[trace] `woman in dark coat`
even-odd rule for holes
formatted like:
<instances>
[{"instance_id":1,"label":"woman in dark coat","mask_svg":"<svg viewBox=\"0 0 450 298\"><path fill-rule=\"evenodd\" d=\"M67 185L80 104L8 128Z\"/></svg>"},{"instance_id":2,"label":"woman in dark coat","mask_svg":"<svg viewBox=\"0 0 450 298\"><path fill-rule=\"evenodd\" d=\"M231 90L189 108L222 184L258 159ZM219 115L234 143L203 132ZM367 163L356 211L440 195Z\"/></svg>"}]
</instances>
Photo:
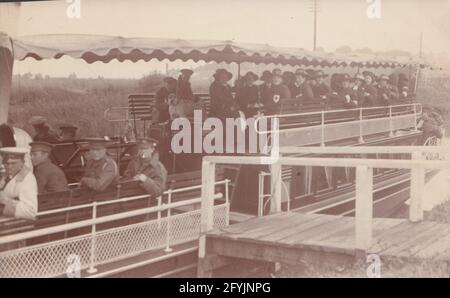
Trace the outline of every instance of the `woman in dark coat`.
<instances>
[{"instance_id":1,"label":"woman in dark coat","mask_svg":"<svg viewBox=\"0 0 450 298\"><path fill-rule=\"evenodd\" d=\"M210 113L212 117L216 117L221 119L230 118L234 118L239 117L239 108L233 97L231 88L228 83L232 77L231 73L224 69L217 69L215 74L213 75L215 80L210 86L209 92L211 99L211 109Z\"/></svg>"},{"instance_id":2,"label":"woman in dark coat","mask_svg":"<svg viewBox=\"0 0 450 298\"><path fill-rule=\"evenodd\" d=\"M250 71L243 77L243 85L238 88L236 94L236 101L239 106L240 110L244 112L245 116L248 117L254 116L257 112L260 105L260 101L258 87L253 83L259 78L256 74Z\"/></svg>"}]
</instances>

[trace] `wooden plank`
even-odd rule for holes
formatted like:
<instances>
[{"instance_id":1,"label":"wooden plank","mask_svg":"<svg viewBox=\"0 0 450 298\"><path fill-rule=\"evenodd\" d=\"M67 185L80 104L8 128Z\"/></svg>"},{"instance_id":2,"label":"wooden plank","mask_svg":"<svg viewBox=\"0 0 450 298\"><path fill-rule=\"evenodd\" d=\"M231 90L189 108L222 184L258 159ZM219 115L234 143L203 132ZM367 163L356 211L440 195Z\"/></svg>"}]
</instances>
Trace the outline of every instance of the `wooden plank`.
<instances>
[{"instance_id":1,"label":"wooden plank","mask_svg":"<svg viewBox=\"0 0 450 298\"><path fill-rule=\"evenodd\" d=\"M288 238L292 236L292 235L296 235L301 233L325 222L329 222L329 218L324 217L319 215L320 216L314 217L305 216L305 218L309 218L309 220L293 227L284 231L280 231L279 233L270 234L263 237L258 240L265 241L279 241L282 239Z\"/></svg>"},{"instance_id":2,"label":"wooden plank","mask_svg":"<svg viewBox=\"0 0 450 298\"><path fill-rule=\"evenodd\" d=\"M251 238L258 241L262 241L275 242L279 240L293 234L301 233L302 230L307 229L318 224L318 222L322 222L324 219L319 215L313 216L301 215L297 215L290 220L287 224L274 226L271 230L266 230L262 233L259 233Z\"/></svg>"},{"instance_id":3,"label":"wooden plank","mask_svg":"<svg viewBox=\"0 0 450 298\"><path fill-rule=\"evenodd\" d=\"M418 224L410 223L403 225L404 229L387 237L382 236L379 242L384 244L385 248L386 249L382 249L379 253L383 255L390 255L395 256L399 252L398 249L404 246L405 242L417 237L421 234L427 232L427 230L436 225L436 223L430 222L422 222Z\"/></svg>"},{"instance_id":4,"label":"wooden plank","mask_svg":"<svg viewBox=\"0 0 450 298\"><path fill-rule=\"evenodd\" d=\"M232 239L243 238L255 238L259 235L263 235L263 234L274 230L280 228L280 226L286 226L291 224L290 219L295 217L295 214L290 213L278 218L273 218L267 221L263 224L259 224L255 226L251 229L244 231L246 232L239 231L229 235Z\"/></svg>"},{"instance_id":5,"label":"wooden plank","mask_svg":"<svg viewBox=\"0 0 450 298\"><path fill-rule=\"evenodd\" d=\"M299 244L307 240L313 236L323 232L327 230L335 228L339 222L342 222L346 220L342 217L334 216L326 216L328 217L324 217L324 221L321 223L301 233L294 236L285 238L280 240L279 242L282 243L294 245L295 244Z\"/></svg>"},{"instance_id":6,"label":"wooden plank","mask_svg":"<svg viewBox=\"0 0 450 298\"><path fill-rule=\"evenodd\" d=\"M443 253L450 248L450 225L446 225L448 226L444 229L446 235L441 237L441 238L436 240L435 242L430 244L425 247L423 247L417 251L413 252L413 256L419 258L428 258L432 259L439 258L448 258L446 259L450 261L450 256L445 256Z\"/></svg>"},{"instance_id":7,"label":"wooden plank","mask_svg":"<svg viewBox=\"0 0 450 298\"><path fill-rule=\"evenodd\" d=\"M420 238L414 239L414 241L411 241L410 246L406 247L401 251L400 250L400 255L404 255L406 254L410 256L416 255L418 251L425 249L442 238L450 234L450 225L441 224L437 224L434 228L432 228L422 235ZM449 241L446 248L450 248L450 243Z\"/></svg>"}]
</instances>

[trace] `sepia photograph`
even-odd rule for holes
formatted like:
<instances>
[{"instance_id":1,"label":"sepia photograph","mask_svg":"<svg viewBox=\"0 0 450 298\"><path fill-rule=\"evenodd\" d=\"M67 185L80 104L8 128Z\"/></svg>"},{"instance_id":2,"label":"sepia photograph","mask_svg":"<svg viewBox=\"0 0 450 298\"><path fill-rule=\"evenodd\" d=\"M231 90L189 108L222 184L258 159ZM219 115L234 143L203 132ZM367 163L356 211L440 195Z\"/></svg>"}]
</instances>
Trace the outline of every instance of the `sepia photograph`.
<instances>
[{"instance_id":1,"label":"sepia photograph","mask_svg":"<svg viewBox=\"0 0 450 298\"><path fill-rule=\"evenodd\" d=\"M215 294L274 294L274 282L303 278L450 278L450 140L446 132L450 125L450 1L446 0L129 0L61 0L53 1L0 1L0 278L171 278L174 293Z\"/></svg>"}]
</instances>

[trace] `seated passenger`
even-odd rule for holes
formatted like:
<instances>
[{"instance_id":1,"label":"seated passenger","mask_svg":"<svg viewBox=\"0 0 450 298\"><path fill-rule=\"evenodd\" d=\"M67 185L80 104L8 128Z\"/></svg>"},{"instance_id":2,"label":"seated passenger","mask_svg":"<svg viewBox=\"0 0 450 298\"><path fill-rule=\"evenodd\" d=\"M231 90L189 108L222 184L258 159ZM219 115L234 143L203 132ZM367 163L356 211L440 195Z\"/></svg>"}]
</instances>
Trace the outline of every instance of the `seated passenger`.
<instances>
[{"instance_id":1,"label":"seated passenger","mask_svg":"<svg viewBox=\"0 0 450 298\"><path fill-rule=\"evenodd\" d=\"M318 70L314 72L313 76L316 82L317 83L313 86L313 90L314 98L319 98L323 100L325 100L327 96L331 91L330 87L325 83L324 78L328 76L328 74L325 74L322 70Z\"/></svg>"},{"instance_id":2,"label":"seated passenger","mask_svg":"<svg viewBox=\"0 0 450 298\"><path fill-rule=\"evenodd\" d=\"M378 96L377 89L374 85L374 80L375 76L372 72L368 71L364 71L362 74L364 75L364 83L362 87L364 92L363 93L364 98L362 104L362 106L373 106L377 105L378 101L377 102Z\"/></svg>"},{"instance_id":3,"label":"seated passenger","mask_svg":"<svg viewBox=\"0 0 450 298\"><path fill-rule=\"evenodd\" d=\"M177 98L185 100L194 100L194 96L191 88L190 79L193 73L193 71L189 69L182 69L179 77L177 83L176 90L176 94Z\"/></svg>"},{"instance_id":4,"label":"seated passenger","mask_svg":"<svg viewBox=\"0 0 450 298\"><path fill-rule=\"evenodd\" d=\"M295 79L295 76L293 72L289 71L284 71L282 75L283 80L283 84L287 86L288 86L294 83Z\"/></svg>"},{"instance_id":5,"label":"seated passenger","mask_svg":"<svg viewBox=\"0 0 450 298\"><path fill-rule=\"evenodd\" d=\"M99 192L106 190L111 185L117 182L119 175L118 167L115 161L107 155L106 147L108 141L102 138L90 138L88 144L89 152L89 158L87 162L83 176L80 181L80 185Z\"/></svg>"},{"instance_id":6,"label":"seated passenger","mask_svg":"<svg viewBox=\"0 0 450 298\"><path fill-rule=\"evenodd\" d=\"M259 87L259 91L261 103L264 105L269 104L273 97L273 83L272 85L273 76L271 72L267 70L265 72L264 70L260 79L264 82Z\"/></svg>"},{"instance_id":7,"label":"seated passenger","mask_svg":"<svg viewBox=\"0 0 450 298\"><path fill-rule=\"evenodd\" d=\"M33 138L34 141L42 141L50 143L55 143L59 142L59 138L56 132L53 131L50 127L47 122L47 119L41 116L34 116L30 118L29 123L30 124L32 125L36 132L36 134Z\"/></svg>"},{"instance_id":8,"label":"seated passenger","mask_svg":"<svg viewBox=\"0 0 450 298\"><path fill-rule=\"evenodd\" d=\"M238 103L240 110L242 110L247 118L256 115L258 110L260 106L259 101L260 103L258 87L254 84L257 79L258 81L258 77L254 72L248 71L243 78L243 84L237 89L236 96L236 102Z\"/></svg>"},{"instance_id":9,"label":"seated passenger","mask_svg":"<svg viewBox=\"0 0 450 298\"><path fill-rule=\"evenodd\" d=\"M352 89L352 93L351 95L352 99L357 101L360 107L364 99L364 91L363 87L364 81L364 76L358 73L352 78L353 84Z\"/></svg>"},{"instance_id":10,"label":"seated passenger","mask_svg":"<svg viewBox=\"0 0 450 298\"><path fill-rule=\"evenodd\" d=\"M309 77L308 76L305 71L301 69L297 69L295 73L295 79L294 83L289 86L290 94L292 98L296 98L302 101L304 101L313 100L314 98L313 90L311 86L308 82Z\"/></svg>"},{"instance_id":11,"label":"seated passenger","mask_svg":"<svg viewBox=\"0 0 450 298\"><path fill-rule=\"evenodd\" d=\"M31 169L25 166L25 156L28 152L28 149L16 147L5 147L0 149L0 153L5 170L4 180L0 182L0 206L3 206L2 214L6 216L25 219L34 220L36 216L38 208L38 200L37 202L38 189L36 179Z\"/></svg>"},{"instance_id":12,"label":"seated passenger","mask_svg":"<svg viewBox=\"0 0 450 298\"><path fill-rule=\"evenodd\" d=\"M158 197L165 191L167 176L167 171L164 166L159 160L159 155L156 149L157 141L150 138L138 138L138 155L130 161L124 174L124 178L133 179L140 182L140 186L153 197Z\"/></svg>"},{"instance_id":13,"label":"seated passenger","mask_svg":"<svg viewBox=\"0 0 450 298\"><path fill-rule=\"evenodd\" d=\"M330 102L336 104L341 105L346 108L352 108L357 107L358 103L352 96L352 91L353 91L350 87L350 78L348 74L340 74L334 77L334 86L335 90L330 94L328 98Z\"/></svg>"},{"instance_id":14,"label":"seated passenger","mask_svg":"<svg viewBox=\"0 0 450 298\"><path fill-rule=\"evenodd\" d=\"M231 88L228 83L232 78L232 74L225 69L217 69L214 75L214 82L210 85L211 109L211 116L216 117L221 119L230 118L235 118L239 117L239 107L235 101L232 94Z\"/></svg>"},{"instance_id":15,"label":"seated passenger","mask_svg":"<svg viewBox=\"0 0 450 298\"><path fill-rule=\"evenodd\" d=\"M33 171L37 181L38 189L38 193L41 194L54 192L65 191L69 189L67 181L63 170L51 162L49 158L53 145L49 143L43 142L32 142L30 144L31 148L30 153L32 162L34 167Z\"/></svg>"},{"instance_id":16,"label":"seated passenger","mask_svg":"<svg viewBox=\"0 0 450 298\"><path fill-rule=\"evenodd\" d=\"M168 98L170 94L176 94L177 80L171 77L167 77L163 80L165 85L158 90L155 95L155 104L154 109L152 115L152 123L160 123L168 121L170 119L169 110L169 103L168 105L169 100Z\"/></svg>"},{"instance_id":17,"label":"seated passenger","mask_svg":"<svg viewBox=\"0 0 450 298\"><path fill-rule=\"evenodd\" d=\"M274 73L272 82L273 86L273 95L272 100L271 100L266 104L270 107L281 107L282 105L283 100L292 98L289 90L288 87L283 84L282 76Z\"/></svg>"},{"instance_id":18,"label":"seated passenger","mask_svg":"<svg viewBox=\"0 0 450 298\"><path fill-rule=\"evenodd\" d=\"M60 131L60 141L71 141L76 139L76 132L78 128L76 126L72 125L62 125L59 127Z\"/></svg>"},{"instance_id":19,"label":"seated passenger","mask_svg":"<svg viewBox=\"0 0 450 298\"><path fill-rule=\"evenodd\" d=\"M389 77L385 75L381 75L378 81L378 92L377 90L378 96L378 103L381 105L390 105L394 102L392 101L398 98L398 92L394 92L393 88L389 85L388 86Z\"/></svg>"}]
</instances>

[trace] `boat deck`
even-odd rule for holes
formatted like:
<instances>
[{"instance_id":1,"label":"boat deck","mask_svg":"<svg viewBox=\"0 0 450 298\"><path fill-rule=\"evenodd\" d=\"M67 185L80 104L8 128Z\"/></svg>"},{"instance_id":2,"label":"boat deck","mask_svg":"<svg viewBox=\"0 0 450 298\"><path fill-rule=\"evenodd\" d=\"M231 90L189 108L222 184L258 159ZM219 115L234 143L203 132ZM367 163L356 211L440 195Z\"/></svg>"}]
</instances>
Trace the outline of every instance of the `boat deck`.
<instances>
[{"instance_id":1,"label":"boat deck","mask_svg":"<svg viewBox=\"0 0 450 298\"><path fill-rule=\"evenodd\" d=\"M450 265L450 224L423 221L418 223L413 223L406 219L373 218L373 237L372 246L364 252L355 248L355 218L339 216L318 214L305 214L293 212L284 212L268 216L255 218L220 229L215 229L206 234L206 257L198 263L203 268L198 272L204 276L211 276L214 267L209 260L213 257L240 258L257 261L274 262L289 264L309 263L316 259L327 260L327 256L333 255L339 259L354 260L359 257L377 253L381 260L393 259L411 262L419 262L428 261L443 264L448 272Z\"/></svg>"}]
</instances>

